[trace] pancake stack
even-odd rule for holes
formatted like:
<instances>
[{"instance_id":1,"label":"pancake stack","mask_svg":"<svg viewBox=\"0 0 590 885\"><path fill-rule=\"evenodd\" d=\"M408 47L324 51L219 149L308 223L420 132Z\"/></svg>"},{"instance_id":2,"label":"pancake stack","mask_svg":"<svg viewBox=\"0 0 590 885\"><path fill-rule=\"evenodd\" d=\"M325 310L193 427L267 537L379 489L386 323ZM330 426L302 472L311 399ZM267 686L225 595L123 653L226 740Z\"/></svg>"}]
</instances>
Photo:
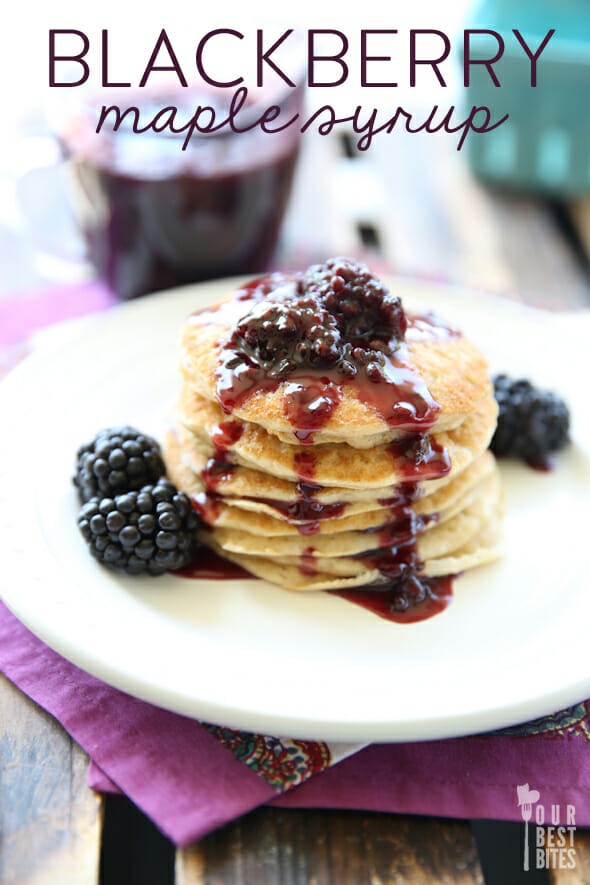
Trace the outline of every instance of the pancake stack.
<instances>
[{"instance_id":1,"label":"pancake stack","mask_svg":"<svg viewBox=\"0 0 590 885\"><path fill-rule=\"evenodd\" d=\"M166 455L168 473L177 486L190 495L202 518L201 540L218 553L256 575L292 590L410 589L410 603L417 583L462 572L500 556L502 504L496 464L488 446L496 424L497 409L485 359L468 340L433 316L406 316L399 301L362 265L347 259L334 259L295 276L271 275L235 292L218 305L189 317L182 330L180 366L183 380L175 430L169 437Z\"/></svg>"}]
</instances>

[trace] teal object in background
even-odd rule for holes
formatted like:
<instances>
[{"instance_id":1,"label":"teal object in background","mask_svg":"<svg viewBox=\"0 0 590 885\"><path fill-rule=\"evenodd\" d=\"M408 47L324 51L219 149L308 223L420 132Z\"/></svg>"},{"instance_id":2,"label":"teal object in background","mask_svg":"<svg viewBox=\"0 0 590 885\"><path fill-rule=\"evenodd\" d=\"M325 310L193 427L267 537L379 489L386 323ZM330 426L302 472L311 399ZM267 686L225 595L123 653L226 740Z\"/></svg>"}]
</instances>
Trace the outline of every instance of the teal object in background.
<instances>
[{"instance_id":1,"label":"teal object in background","mask_svg":"<svg viewBox=\"0 0 590 885\"><path fill-rule=\"evenodd\" d=\"M465 27L495 30L505 41L504 55L493 67L501 85L496 88L485 68L480 65L471 66L471 81L466 93L468 105L485 105L491 109L494 123L508 112L510 118L493 132L470 135L467 141L470 163L477 176L488 182L510 187L567 196L590 193L590 0L483 0L468 17ZM534 54L551 27L556 30L537 62L537 87L530 86L531 62L512 31L518 29ZM474 35L470 38L472 58L490 58L497 50L497 42L493 36Z\"/></svg>"}]
</instances>

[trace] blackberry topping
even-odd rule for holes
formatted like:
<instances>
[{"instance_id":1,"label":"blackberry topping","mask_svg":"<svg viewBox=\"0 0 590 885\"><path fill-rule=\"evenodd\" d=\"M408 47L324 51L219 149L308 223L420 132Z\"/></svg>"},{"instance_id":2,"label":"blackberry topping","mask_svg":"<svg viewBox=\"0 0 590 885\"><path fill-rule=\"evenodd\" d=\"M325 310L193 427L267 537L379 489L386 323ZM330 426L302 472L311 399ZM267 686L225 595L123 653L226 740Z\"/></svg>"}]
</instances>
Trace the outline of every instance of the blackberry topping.
<instances>
[{"instance_id":1,"label":"blackberry topping","mask_svg":"<svg viewBox=\"0 0 590 885\"><path fill-rule=\"evenodd\" d=\"M78 526L89 547L91 554L101 563L109 568L135 575L139 574L160 575L167 571L179 569L191 561L197 546L195 531L198 521L187 495L181 492L168 480L160 479L156 485L145 485L141 489L127 492L113 497L93 497L82 506L78 518Z\"/></svg>"},{"instance_id":2,"label":"blackberry topping","mask_svg":"<svg viewBox=\"0 0 590 885\"><path fill-rule=\"evenodd\" d=\"M352 259L335 258L309 268L304 276L303 283L306 291L317 299L337 320L340 331L350 341L362 339L368 341L376 339L380 342L403 339L406 329L406 318L399 298L392 295L384 284L374 276L365 265Z\"/></svg>"},{"instance_id":3,"label":"blackberry topping","mask_svg":"<svg viewBox=\"0 0 590 885\"><path fill-rule=\"evenodd\" d=\"M440 410L423 382L413 370L403 341L407 323L401 304L365 266L353 260L338 258L310 268L307 272L289 276L278 274L255 281L237 292L235 300L243 301L244 314L237 322L233 321L235 301L232 307L233 328L220 353L220 363L216 376L216 394L223 411L229 415L257 391L276 390L283 383L282 398L284 411L300 444L313 444L313 433L324 427L341 401L341 393L345 386L354 387L357 396L389 424L411 432L421 431L431 426Z\"/></svg>"},{"instance_id":4,"label":"blackberry topping","mask_svg":"<svg viewBox=\"0 0 590 885\"><path fill-rule=\"evenodd\" d=\"M334 318L324 309L312 302L304 306L300 300L291 299L280 302L268 301L259 302L237 325L229 346L237 347L251 358L271 376L284 377L301 365L315 368L326 368L335 364L342 356L341 337Z\"/></svg>"},{"instance_id":5,"label":"blackberry topping","mask_svg":"<svg viewBox=\"0 0 590 885\"><path fill-rule=\"evenodd\" d=\"M399 298L392 296L384 285L372 275L366 266L351 259L336 258L312 267L304 274L290 280L280 275L269 278L275 289L263 288L264 280L257 282L251 291L245 291L256 303L236 325L227 347L228 354L227 369L246 371L248 366L262 369L268 378L283 379L299 370L336 368L344 377L352 377L363 368L369 380L383 382L383 352L403 338L406 327L406 319Z\"/></svg>"},{"instance_id":6,"label":"blackberry topping","mask_svg":"<svg viewBox=\"0 0 590 885\"><path fill-rule=\"evenodd\" d=\"M513 380L502 373L494 378L494 393L499 406L498 424L489 448L499 457L512 457L522 459L534 466L544 467L548 465L548 456L566 446L569 441L569 411L563 400L553 392L537 389L526 379Z\"/></svg>"},{"instance_id":7,"label":"blackberry topping","mask_svg":"<svg viewBox=\"0 0 590 885\"><path fill-rule=\"evenodd\" d=\"M129 426L115 428L102 429L92 441L80 447L77 453L76 472L73 480L79 492L80 500L84 502L95 496L111 496L120 492L139 489L144 485L155 482L166 473L159 444L152 438Z\"/></svg>"}]
</instances>

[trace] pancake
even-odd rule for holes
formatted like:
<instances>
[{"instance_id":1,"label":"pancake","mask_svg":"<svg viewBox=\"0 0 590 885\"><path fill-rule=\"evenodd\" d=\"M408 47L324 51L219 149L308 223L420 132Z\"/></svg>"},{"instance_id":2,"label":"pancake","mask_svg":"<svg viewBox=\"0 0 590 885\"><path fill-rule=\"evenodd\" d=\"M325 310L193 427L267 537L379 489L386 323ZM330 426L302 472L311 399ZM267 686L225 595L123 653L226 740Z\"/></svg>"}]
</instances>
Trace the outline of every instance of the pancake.
<instances>
[{"instance_id":1,"label":"pancake","mask_svg":"<svg viewBox=\"0 0 590 885\"><path fill-rule=\"evenodd\" d=\"M486 360L474 345L461 335L447 335L435 341L426 335L408 340L408 364L425 383L441 410L436 425L437 431L447 431L460 425L474 410L481 400L491 395L492 389ZM195 393L212 402L218 402L217 388L223 348L230 335L232 324L247 312L249 302L231 302L217 309L195 314L188 318L182 330L180 368L184 379ZM360 400L353 386L343 386L341 399L326 425L314 434L314 443L344 443L357 448L368 448L385 444L400 436L399 431L388 426L374 408ZM284 399L288 381L278 383L276 389L255 391L246 401L233 409L233 418L257 425L287 444L297 445L292 426L285 414Z\"/></svg>"},{"instance_id":2,"label":"pancake","mask_svg":"<svg viewBox=\"0 0 590 885\"><path fill-rule=\"evenodd\" d=\"M326 507L314 498L307 517L297 516L297 495L294 484L291 501L292 507L287 511L281 509L282 502L271 503L271 499L262 500L258 498L247 499L228 495L208 494L204 481L183 463L178 442L175 438L169 440L168 451L169 474L173 481L195 500L197 507L211 526L236 529L267 536L326 533L372 529L387 525L395 516L395 506L375 501L341 502L334 508ZM482 492L481 482L494 470L495 462L490 452L483 452L471 465L436 492L418 497L410 503L412 510L417 516L435 515L439 524L445 521L475 500ZM381 501L394 501L393 488ZM206 459L201 456L201 465L205 467ZM343 497L347 490L342 490Z\"/></svg>"},{"instance_id":3,"label":"pancake","mask_svg":"<svg viewBox=\"0 0 590 885\"><path fill-rule=\"evenodd\" d=\"M226 558L244 568L252 574L290 590L305 591L334 590L365 586L369 589L378 588L380 584L385 585L383 574L377 569L364 568L358 560L347 561L343 558L330 562L341 563L348 575L339 575L306 566L305 570L293 560L274 559L231 552L221 547L211 535L201 537L207 545ZM480 530L462 546L444 556L426 561L418 572L419 577L433 578L460 573L496 560L502 555L502 505L498 501L497 508ZM319 566L320 561L314 563Z\"/></svg>"},{"instance_id":4,"label":"pancake","mask_svg":"<svg viewBox=\"0 0 590 885\"><path fill-rule=\"evenodd\" d=\"M277 509L269 501L281 505L295 504L301 500L301 484L286 480L237 464L233 465L216 480L216 491L222 496L225 503L277 516ZM421 484L413 507L417 513L438 512L449 504L449 497L459 498L475 483L493 470L495 461L491 452L487 450L475 458L463 471L452 471L435 484L431 482ZM201 477L209 459L193 445L191 434L180 426L178 432L168 434L166 443L169 474L176 484L193 496L202 492L207 487ZM386 500L389 504L399 493L399 487L394 485L372 489L357 489L315 486L313 497L320 504L346 504L346 512L360 513L381 508ZM289 516L290 521L297 521L296 517Z\"/></svg>"},{"instance_id":5,"label":"pancake","mask_svg":"<svg viewBox=\"0 0 590 885\"><path fill-rule=\"evenodd\" d=\"M208 495L203 491L191 494L197 510L211 527L229 528L270 537L285 535L303 535L307 537L317 534L332 534L340 532L365 531L384 528L396 519L396 508L385 507L369 510L363 510L363 504L352 504L345 508L342 516L329 516L322 518L321 513L314 519L313 511L307 519L290 519L278 516L276 510L272 513L247 508L243 506L243 502L233 505L222 499ZM429 528L435 520L439 524L449 519L478 498L484 488L479 484L475 484L461 499L457 499L447 507L439 510L433 510L433 520L425 519L425 531ZM423 507L414 506L413 511L417 516L422 515L428 517L426 507L430 499L419 502Z\"/></svg>"},{"instance_id":6,"label":"pancake","mask_svg":"<svg viewBox=\"0 0 590 885\"><path fill-rule=\"evenodd\" d=\"M298 462L299 458L308 459L313 452L314 467L313 482L319 485L355 489L381 488L409 480L407 459L396 458L388 446L380 446L369 450L355 448L346 443L305 446L296 446L285 443L256 424L244 423L241 437L227 448L236 464L295 482L302 478ZM487 448L495 427L497 415L497 403L491 394L481 399L474 411L455 430L433 434L436 443L448 452L453 472L459 473ZM192 433L192 442L197 449L208 456L213 456L212 434L223 423L224 415L219 405L196 394L185 385L182 390L177 414L180 425ZM180 431L181 443L184 435Z\"/></svg>"},{"instance_id":7,"label":"pancake","mask_svg":"<svg viewBox=\"0 0 590 885\"><path fill-rule=\"evenodd\" d=\"M300 498L299 482L285 479L235 463L230 469L217 478L217 490L234 503L247 507L249 499L272 500L281 503L294 503ZM170 474L178 485L195 493L201 490L202 483L193 491L193 485L206 466L210 456L215 451L210 447L206 453L197 448L195 436L179 423L174 434L169 434L167 440L167 462ZM380 506L379 500L391 498L395 493L395 485L369 489L356 489L321 486L316 486L314 498L323 504L331 504L344 502L365 505L367 509L373 509Z\"/></svg>"},{"instance_id":8,"label":"pancake","mask_svg":"<svg viewBox=\"0 0 590 885\"><path fill-rule=\"evenodd\" d=\"M483 481L481 490L476 500L446 520L432 524L429 531L422 527L420 517L410 522L404 517L387 525L387 530L382 532L377 529L317 533L310 537L296 532L292 534L270 535L215 526L212 530L218 545L228 552L267 557L303 557L312 547L315 557L346 557L383 547L393 547L417 535L417 551L421 559L433 558L458 548L468 541L480 528L498 499L499 485L496 472ZM401 526L398 534L394 531L399 521Z\"/></svg>"}]
</instances>

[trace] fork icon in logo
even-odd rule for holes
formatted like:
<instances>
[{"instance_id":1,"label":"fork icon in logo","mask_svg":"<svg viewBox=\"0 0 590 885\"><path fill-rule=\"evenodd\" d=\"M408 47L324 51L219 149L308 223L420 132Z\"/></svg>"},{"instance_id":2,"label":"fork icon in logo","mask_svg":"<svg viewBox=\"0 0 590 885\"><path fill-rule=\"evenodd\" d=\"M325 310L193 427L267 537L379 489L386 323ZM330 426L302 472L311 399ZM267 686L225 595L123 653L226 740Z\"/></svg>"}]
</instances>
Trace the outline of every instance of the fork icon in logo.
<instances>
[{"instance_id":1,"label":"fork icon in logo","mask_svg":"<svg viewBox=\"0 0 590 885\"><path fill-rule=\"evenodd\" d=\"M532 815L532 804L538 802L540 795L539 791L529 789L529 784L517 785L517 804L521 809L521 813L525 826L524 854L523 859L523 867L524 871L529 871L529 855L528 824Z\"/></svg>"}]
</instances>

